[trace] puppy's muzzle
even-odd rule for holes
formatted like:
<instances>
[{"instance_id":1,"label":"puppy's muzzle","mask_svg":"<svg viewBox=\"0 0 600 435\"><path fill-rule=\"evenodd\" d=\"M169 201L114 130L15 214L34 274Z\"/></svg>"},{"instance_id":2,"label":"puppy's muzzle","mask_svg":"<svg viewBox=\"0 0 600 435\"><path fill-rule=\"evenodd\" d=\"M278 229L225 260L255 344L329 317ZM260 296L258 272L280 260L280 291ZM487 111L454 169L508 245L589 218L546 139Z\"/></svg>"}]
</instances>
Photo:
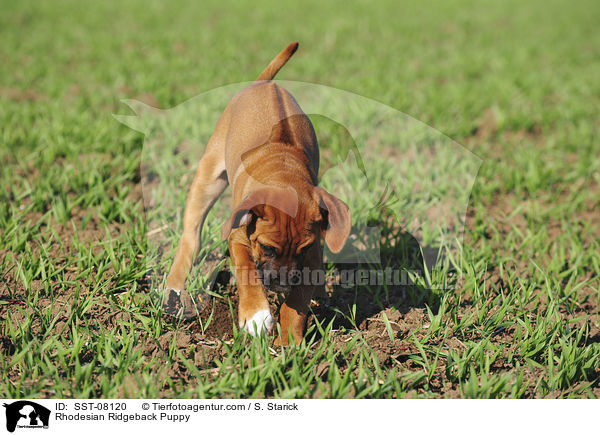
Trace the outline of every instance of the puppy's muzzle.
<instances>
[{"instance_id":1,"label":"puppy's muzzle","mask_svg":"<svg viewBox=\"0 0 600 435\"><path fill-rule=\"evenodd\" d=\"M289 293L294 288L303 284L303 276L301 270L295 269L289 269L284 267L280 269L259 269L259 275L262 282L266 289L277 292Z\"/></svg>"}]
</instances>

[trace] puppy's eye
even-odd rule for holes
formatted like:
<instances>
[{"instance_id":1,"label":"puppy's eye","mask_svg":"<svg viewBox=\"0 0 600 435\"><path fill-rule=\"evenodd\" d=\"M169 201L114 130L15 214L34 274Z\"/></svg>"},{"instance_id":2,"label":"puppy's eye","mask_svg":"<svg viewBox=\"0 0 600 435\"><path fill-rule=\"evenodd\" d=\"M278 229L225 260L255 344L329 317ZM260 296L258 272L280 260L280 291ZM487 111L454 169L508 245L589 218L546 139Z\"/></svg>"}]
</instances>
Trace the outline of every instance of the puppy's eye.
<instances>
[{"instance_id":1,"label":"puppy's eye","mask_svg":"<svg viewBox=\"0 0 600 435\"><path fill-rule=\"evenodd\" d=\"M259 246L260 246L265 256L271 257L275 257L276 255L276 250L273 246L269 246L261 243L259 241Z\"/></svg>"}]
</instances>

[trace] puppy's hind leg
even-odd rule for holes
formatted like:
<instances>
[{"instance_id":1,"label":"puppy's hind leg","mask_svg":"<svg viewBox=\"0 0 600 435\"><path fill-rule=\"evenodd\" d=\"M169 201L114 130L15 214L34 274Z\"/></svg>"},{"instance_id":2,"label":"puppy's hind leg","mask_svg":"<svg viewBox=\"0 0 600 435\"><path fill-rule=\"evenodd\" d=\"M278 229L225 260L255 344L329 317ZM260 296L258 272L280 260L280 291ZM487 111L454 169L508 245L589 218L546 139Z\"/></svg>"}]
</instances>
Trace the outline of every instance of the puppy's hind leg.
<instances>
[{"instance_id":1,"label":"puppy's hind leg","mask_svg":"<svg viewBox=\"0 0 600 435\"><path fill-rule=\"evenodd\" d=\"M183 233L180 239L175 258L166 280L167 293L165 303L168 303L169 293L175 290L179 296L184 287L187 277L200 246L200 239L202 227L207 213L228 185L224 160L222 154L222 147L211 146L210 142L205 154L200 161L191 187L188 196L184 214Z\"/></svg>"}]
</instances>

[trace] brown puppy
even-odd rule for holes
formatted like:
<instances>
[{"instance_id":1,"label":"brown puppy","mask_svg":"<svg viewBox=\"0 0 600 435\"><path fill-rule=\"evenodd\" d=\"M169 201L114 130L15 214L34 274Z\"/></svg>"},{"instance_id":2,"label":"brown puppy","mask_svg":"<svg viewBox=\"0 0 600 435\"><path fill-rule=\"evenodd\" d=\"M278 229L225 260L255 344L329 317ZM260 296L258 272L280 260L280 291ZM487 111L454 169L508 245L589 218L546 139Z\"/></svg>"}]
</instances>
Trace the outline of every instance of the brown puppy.
<instances>
[{"instance_id":1,"label":"brown puppy","mask_svg":"<svg viewBox=\"0 0 600 435\"><path fill-rule=\"evenodd\" d=\"M182 290L199 246L201 230L206 214L229 183L233 190L233 213L222 229L222 236L228 243L239 295L238 321L251 335L271 330L274 324L264 288L289 292L280 310L281 342L287 345L289 332L300 343L313 292L322 282L306 282L314 270L322 271L321 234L333 253L341 250L350 232L350 213L346 204L318 186L319 153L316 137L311 123L290 94L271 80L297 49L298 43L292 43L279 54L260 75L255 83L245 88L232 98L218 122L197 169L188 197L184 217L184 229L166 284L169 289Z\"/></svg>"}]
</instances>

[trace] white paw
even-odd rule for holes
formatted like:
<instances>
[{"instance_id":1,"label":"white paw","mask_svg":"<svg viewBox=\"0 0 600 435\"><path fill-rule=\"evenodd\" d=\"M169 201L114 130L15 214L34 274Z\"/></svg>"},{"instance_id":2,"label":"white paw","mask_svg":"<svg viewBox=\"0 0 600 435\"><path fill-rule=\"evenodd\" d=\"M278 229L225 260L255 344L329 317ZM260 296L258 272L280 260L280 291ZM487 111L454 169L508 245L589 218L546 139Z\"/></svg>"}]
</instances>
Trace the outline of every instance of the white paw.
<instances>
[{"instance_id":1,"label":"white paw","mask_svg":"<svg viewBox=\"0 0 600 435\"><path fill-rule=\"evenodd\" d=\"M244 323L240 322L240 326L252 336L269 332L272 328L274 324L274 320L271 314L269 309L264 309L256 312L252 317Z\"/></svg>"}]
</instances>

